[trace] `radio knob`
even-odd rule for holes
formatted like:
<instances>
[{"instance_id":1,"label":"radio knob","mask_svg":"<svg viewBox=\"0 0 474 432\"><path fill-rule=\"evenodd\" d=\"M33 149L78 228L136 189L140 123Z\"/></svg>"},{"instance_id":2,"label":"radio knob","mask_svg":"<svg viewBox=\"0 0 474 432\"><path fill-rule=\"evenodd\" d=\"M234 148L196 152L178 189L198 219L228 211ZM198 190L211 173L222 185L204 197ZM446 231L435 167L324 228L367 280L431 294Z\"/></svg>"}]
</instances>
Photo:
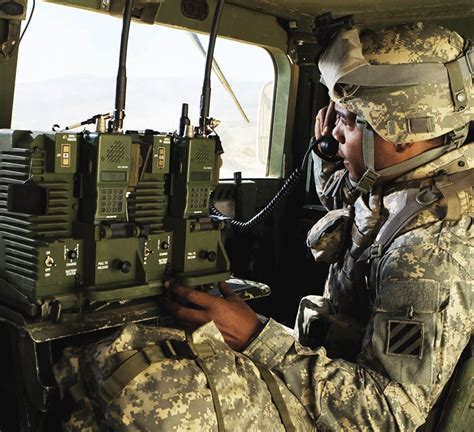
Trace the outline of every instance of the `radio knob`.
<instances>
[{"instance_id":1,"label":"radio knob","mask_svg":"<svg viewBox=\"0 0 474 432\"><path fill-rule=\"evenodd\" d=\"M113 263L113 268L119 270L124 273L128 273L130 272L132 268L132 264L128 261L115 260Z\"/></svg>"},{"instance_id":2,"label":"radio knob","mask_svg":"<svg viewBox=\"0 0 474 432\"><path fill-rule=\"evenodd\" d=\"M161 249L162 249L166 250L169 249L169 243L167 241L163 241L160 245Z\"/></svg>"},{"instance_id":3,"label":"radio knob","mask_svg":"<svg viewBox=\"0 0 474 432\"><path fill-rule=\"evenodd\" d=\"M199 258L208 260L209 262L213 262L216 260L217 256L217 255L215 252L211 251L201 250L198 255L199 257Z\"/></svg>"}]
</instances>

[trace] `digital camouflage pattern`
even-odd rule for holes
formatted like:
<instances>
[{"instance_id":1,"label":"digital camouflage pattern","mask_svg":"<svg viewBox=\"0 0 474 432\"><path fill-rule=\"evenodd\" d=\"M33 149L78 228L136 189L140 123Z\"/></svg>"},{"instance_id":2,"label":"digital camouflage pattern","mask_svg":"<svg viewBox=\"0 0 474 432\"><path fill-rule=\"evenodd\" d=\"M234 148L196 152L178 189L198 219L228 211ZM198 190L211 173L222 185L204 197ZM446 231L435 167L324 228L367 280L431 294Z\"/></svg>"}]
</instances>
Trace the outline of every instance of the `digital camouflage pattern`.
<instances>
[{"instance_id":1,"label":"digital camouflage pattern","mask_svg":"<svg viewBox=\"0 0 474 432\"><path fill-rule=\"evenodd\" d=\"M79 364L79 356L82 351L78 348L69 347L63 350L63 356L59 362L54 365L53 370L60 392L61 399L65 400L69 398L71 394L71 388L75 385L82 382L82 375ZM72 408L72 412L68 421L63 424L63 428L64 432L75 432L79 431L86 432L99 432L102 430L97 420L91 400L86 394L81 400L76 402Z\"/></svg>"},{"instance_id":2,"label":"digital camouflage pattern","mask_svg":"<svg viewBox=\"0 0 474 432\"><path fill-rule=\"evenodd\" d=\"M212 396L203 371L193 359L167 359L153 363L127 385L119 395L108 405L97 396L99 387L119 365L120 359L123 355L164 340L186 340L184 331L169 328L132 324L128 324L115 334L83 349L65 353L65 357L56 368L56 376L59 384L67 387L65 377L69 380L79 373L85 375L88 390L96 415L88 403L82 410L74 413L64 426L64 431L71 432L104 430L123 431L218 431ZM212 321L192 333L192 341L197 344L205 342L211 344L216 355L205 360L210 377L216 389L223 412L225 431L285 431L283 425L268 388L255 364L243 355L232 351L225 343ZM314 425L302 406L283 383L278 382L284 400L291 414L293 423L298 431L314 431ZM82 368L77 368L79 354Z\"/></svg>"},{"instance_id":3,"label":"digital camouflage pattern","mask_svg":"<svg viewBox=\"0 0 474 432\"><path fill-rule=\"evenodd\" d=\"M366 329L356 362L343 357L331 359L325 347L312 349L297 342L274 321L270 321L244 353L254 360L269 368L286 382L287 386L313 416L318 430L395 430L412 431L425 422L426 417L451 375L474 330L472 309L474 254L474 202L472 188L460 193L461 217L458 221L442 221L445 210L442 203L420 213L404 227L381 258L373 260L368 268L356 260L364 250L382 234L385 224L406 208L410 185L430 183L430 178L441 170L454 171L474 167L474 143L469 143L401 177L382 188L376 186L369 195L360 196L354 203L355 215L349 249L341 263L332 264L324 296L331 306L325 306L323 312L332 308L339 314L349 315ZM330 208L335 205L332 188L335 183L346 188L339 165L316 159L317 189L322 199ZM309 318L314 319L314 314L308 313Z\"/></svg>"},{"instance_id":4,"label":"digital camouflage pattern","mask_svg":"<svg viewBox=\"0 0 474 432\"><path fill-rule=\"evenodd\" d=\"M339 258L341 251L343 236L350 218L350 212L348 208L343 208L330 211L315 224L307 235L307 244L316 260L332 264Z\"/></svg>"},{"instance_id":5,"label":"digital camouflage pattern","mask_svg":"<svg viewBox=\"0 0 474 432\"><path fill-rule=\"evenodd\" d=\"M469 68L464 60L460 62L461 71L464 81L464 108L455 111L448 73L445 66L461 57L466 49L464 39L457 33L432 24L417 23L393 27L374 32L352 29L339 33L333 42L320 59L319 65L324 81L328 86L331 98L366 120L378 134L388 141L398 144L426 140L440 136L466 125L474 116L474 106L468 102L474 99L474 89ZM410 65L415 66L421 64L434 71L431 83L423 70L405 78L408 84L403 84L403 78L396 82L397 77L403 77L400 68ZM376 68L381 65L387 67L381 71ZM474 65L474 57L472 53L470 62Z\"/></svg>"}]
</instances>

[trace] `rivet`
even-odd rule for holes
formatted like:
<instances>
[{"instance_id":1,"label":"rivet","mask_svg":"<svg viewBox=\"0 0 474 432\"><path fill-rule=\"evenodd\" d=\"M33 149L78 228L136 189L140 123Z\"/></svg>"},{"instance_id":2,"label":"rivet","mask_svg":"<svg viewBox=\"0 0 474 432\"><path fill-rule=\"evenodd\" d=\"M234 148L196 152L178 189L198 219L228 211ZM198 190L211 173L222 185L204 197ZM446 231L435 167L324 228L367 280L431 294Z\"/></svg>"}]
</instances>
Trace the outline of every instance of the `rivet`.
<instances>
[{"instance_id":1,"label":"rivet","mask_svg":"<svg viewBox=\"0 0 474 432\"><path fill-rule=\"evenodd\" d=\"M462 93L459 93L456 97L456 98L458 102L465 102L466 100L466 95L463 91Z\"/></svg>"},{"instance_id":2,"label":"rivet","mask_svg":"<svg viewBox=\"0 0 474 432\"><path fill-rule=\"evenodd\" d=\"M458 166L463 167L465 166L465 162L463 161L459 161L458 164Z\"/></svg>"}]
</instances>

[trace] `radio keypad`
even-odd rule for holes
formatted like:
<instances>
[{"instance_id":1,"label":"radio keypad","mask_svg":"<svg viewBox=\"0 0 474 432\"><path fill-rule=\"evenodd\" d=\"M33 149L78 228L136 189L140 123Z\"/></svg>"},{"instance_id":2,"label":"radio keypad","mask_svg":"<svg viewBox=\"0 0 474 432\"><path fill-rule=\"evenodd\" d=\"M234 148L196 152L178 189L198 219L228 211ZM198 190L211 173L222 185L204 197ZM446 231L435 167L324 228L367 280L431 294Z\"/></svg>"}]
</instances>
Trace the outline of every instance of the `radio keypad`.
<instances>
[{"instance_id":1,"label":"radio keypad","mask_svg":"<svg viewBox=\"0 0 474 432\"><path fill-rule=\"evenodd\" d=\"M99 209L101 214L110 214L121 213L123 210L123 188L118 188L109 187L105 188L101 188L100 190Z\"/></svg>"}]
</instances>

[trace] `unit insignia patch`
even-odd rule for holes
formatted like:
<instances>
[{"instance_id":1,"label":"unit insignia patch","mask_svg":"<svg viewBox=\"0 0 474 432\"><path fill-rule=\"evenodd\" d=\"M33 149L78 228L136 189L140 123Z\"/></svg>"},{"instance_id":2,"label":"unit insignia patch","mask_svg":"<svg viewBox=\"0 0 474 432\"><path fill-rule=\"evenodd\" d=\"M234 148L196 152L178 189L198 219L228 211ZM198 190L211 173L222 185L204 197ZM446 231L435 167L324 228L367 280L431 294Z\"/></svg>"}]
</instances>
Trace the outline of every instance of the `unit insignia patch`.
<instances>
[{"instance_id":1,"label":"unit insignia patch","mask_svg":"<svg viewBox=\"0 0 474 432\"><path fill-rule=\"evenodd\" d=\"M423 352L423 347L424 331L422 322L407 321L389 320L388 323L388 333L386 354L405 356L422 358Z\"/></svg>"}]
</instances>

